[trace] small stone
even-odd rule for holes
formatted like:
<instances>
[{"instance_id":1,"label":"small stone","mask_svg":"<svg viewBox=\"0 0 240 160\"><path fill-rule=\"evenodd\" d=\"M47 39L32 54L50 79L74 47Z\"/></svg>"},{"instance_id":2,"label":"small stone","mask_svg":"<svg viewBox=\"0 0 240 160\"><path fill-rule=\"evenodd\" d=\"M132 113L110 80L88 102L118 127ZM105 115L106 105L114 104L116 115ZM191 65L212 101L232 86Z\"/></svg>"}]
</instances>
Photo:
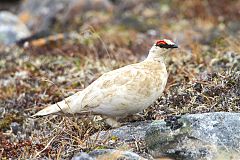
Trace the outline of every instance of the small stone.
<instances>
[{"instance_id":1,"label":"small stone","mask_svg":"<svg viewBox=\"0 0 240 160\"><path fill-rule=\"evenodd\" d=\"M27 37L30 36L30 32L23 22L15 15L10 12L6 11L1 11L0 14L0 43L7 45L12 44L19 40Z\"/></svg>"},{"instance_id":2,"label":"small stone","mask_svg":"<svg viewBox=\"0 0 240 160\"><path fill-rule=\"evenodd\" d=\"M201 93L203 88L201 83L195 83L193 87L196 91Z\"/></svg>"},{"instance_id":3,"label":"small stone","mask_svg":"<svg viewBox=\"0 0 240 160\"><path fill-rule=\"evenodd\" d=\"M12 122L10 125L10 127L12 131L16 136L17 134L20 129L20 124L16 122Z\"/></svg>"}]
</instances>

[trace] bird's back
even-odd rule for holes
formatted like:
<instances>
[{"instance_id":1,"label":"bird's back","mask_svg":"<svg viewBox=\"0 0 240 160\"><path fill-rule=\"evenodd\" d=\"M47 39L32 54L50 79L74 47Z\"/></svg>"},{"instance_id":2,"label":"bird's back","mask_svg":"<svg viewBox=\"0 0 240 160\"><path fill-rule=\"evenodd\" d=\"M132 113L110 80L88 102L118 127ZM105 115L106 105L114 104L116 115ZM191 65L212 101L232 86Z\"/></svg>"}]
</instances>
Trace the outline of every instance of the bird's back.
<instances>
[{"instance_id":1,"label":"bird's back","mask_svg":"<svg viewBox=\"0 0 240 160\"><path fill-rule=\"evenodd\" d=\"M129 114L136 113L142 110L147 107L151 104L160 96L164 89L167 81L167 73L165 65L161 63L154 61L144 61L139 63L126 66L109 72L104 74L95 81L90 85L83 91L79 93L79 97L82 97L80 101L73 108L74 112L80 113L83 112L92 112L97 114L101 114L111 116L123 116ZM76 99L72 101L79 101Z\"/></svg>"}]
</instances>

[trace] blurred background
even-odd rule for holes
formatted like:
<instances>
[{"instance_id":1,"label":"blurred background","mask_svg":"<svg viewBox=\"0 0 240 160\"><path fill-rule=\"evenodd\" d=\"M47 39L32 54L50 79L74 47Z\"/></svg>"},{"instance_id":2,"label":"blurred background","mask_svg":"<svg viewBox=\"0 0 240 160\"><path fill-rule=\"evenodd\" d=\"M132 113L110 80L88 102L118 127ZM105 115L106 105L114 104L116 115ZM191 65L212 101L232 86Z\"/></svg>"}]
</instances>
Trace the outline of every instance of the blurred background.
<instances>
[{"instance_id":1,"label":"blurred background","mask_svg":"<svg viewBox=\"0 0 240 160\"><path fill-rule=\"evenodd\" d=\"M169 76L167 87L163 96L143 113L143 120L161 119L167 116L216 111L240 111L240 88L239 74L240 66L240 0L234 0L132 0L0 0L0 7L0 141L0 146L9 145L9 151L1 153L6 157L28 157L32 154L30 151L44 148L43 141L47 139L51 130L51 125L47 126L33 120L29 122L28 117L48 104L56 102L86 87L103 73L127 64L138 62L146 57L149 49L156 40L166 38L171 39L179 44L180 48L170 53L166 59ZM79 134L82 140L86 140L85 134L92 134L101 129L92 121L88 123L81 122L85 127ZM22 146L29 146L32 145L23 156ZM7 136L2 136L15 128L15 132ZM55 152L56 148L52 147L45 153ZM52 123L59 123L61 119L54 119ZM71 125L69 129L74 129Z\"/></svg>"},{"instance_id":2,"label":"blurred background","mask_svg":"<svg viewBox=\"0 0 240 160\"><path fill-rule=\"evenodd\" d=\"M11 44L15 42L23 43L30 40L37 39L51 35L60 34L65 34L69 36L68 38L75 42L74 46L79 47L82 51L77 50L78 53L73 52L72 54L86 54L87 50L96 47L99 56L104 56L106 53L100 41L97 37L100 36L110 53L114 50L114 54L123 48L127 50L123 54L127 52L145 54L148 49L147 46L151 45L153 40L165 37L178 41L182 46L189 45L193 42L204 44L210 44L217 39L229 36L236 36L239 32L240 1L236 0L221 0L219 1L215 0L211 1L207 0L200 1L158 0L149 1L145 0L134 1L114 0L46 0L39 1L30 0L4 0L0 2L1 18L0 42L3 44ZM61 49L72 48L65 40L65 44L61 44ZM57 43L57 39L63 40L59 37L55 37L53 41ZM111 42L113 47L109 47Z\"/></svg>"}]
</instances>

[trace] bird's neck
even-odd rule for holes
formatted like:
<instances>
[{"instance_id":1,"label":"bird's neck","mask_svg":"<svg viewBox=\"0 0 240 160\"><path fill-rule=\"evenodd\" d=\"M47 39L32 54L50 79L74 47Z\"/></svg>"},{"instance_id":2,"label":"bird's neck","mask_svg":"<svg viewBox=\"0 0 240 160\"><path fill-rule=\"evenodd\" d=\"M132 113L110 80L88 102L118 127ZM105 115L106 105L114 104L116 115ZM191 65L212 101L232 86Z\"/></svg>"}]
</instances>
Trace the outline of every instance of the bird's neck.
<instances>
[{"instance_id":1,"label":"bird's neck","mask_svg":"<svg viewBox=\"0 0 240 160\"><path fill-rule=\"evenodd\" d=\"M150 50L148 55L146 59L147 60L151 60L160 62L164 63L164 59L165 59L164 57L165 53L169 50L165 50L155 46L153 46Z\"/></svg>"}]
</instances>

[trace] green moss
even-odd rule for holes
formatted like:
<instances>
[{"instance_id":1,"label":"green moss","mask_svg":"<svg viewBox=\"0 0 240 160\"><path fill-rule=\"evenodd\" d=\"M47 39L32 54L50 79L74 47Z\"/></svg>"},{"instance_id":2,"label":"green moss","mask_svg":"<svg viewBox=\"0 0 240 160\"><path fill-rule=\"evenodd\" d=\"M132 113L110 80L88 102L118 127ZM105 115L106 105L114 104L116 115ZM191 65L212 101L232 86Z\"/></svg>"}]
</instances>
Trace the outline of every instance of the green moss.
<instances>
[{"instance_id":1,"label":"green moss","mask_svg":"<svg viewBox=\"0 0 240 160\"><path fill-rule=\"evenodd\" d=\"M112 136L111 139L112 140L116 141L117 139L118 141L118 137L116 136Z\"/></svg>"},{"instance_id":2,"label":"green moss","mask_svg":"<svg viewBox=\"0 0 240 160\"><path fill-rule=\"evenodd\" d=\"M225 40L225 37L218 37L212 41L212 46L217 47L221 47L219 48L226 47L227 47L227 44Z\"/></svg>"},{"instance_id":3,"label":"green moss","mask_svg":"<svg viewBox=\"0 0 240 160\"><path fill-rule=\"evenodd\" d=\"M3 130L10 129L10 125L12 122L16 122L21 123L23 122L23 117L15 114L8 113L4 118L0 120L0 130Z\"/></svg>"}]
</instances>

